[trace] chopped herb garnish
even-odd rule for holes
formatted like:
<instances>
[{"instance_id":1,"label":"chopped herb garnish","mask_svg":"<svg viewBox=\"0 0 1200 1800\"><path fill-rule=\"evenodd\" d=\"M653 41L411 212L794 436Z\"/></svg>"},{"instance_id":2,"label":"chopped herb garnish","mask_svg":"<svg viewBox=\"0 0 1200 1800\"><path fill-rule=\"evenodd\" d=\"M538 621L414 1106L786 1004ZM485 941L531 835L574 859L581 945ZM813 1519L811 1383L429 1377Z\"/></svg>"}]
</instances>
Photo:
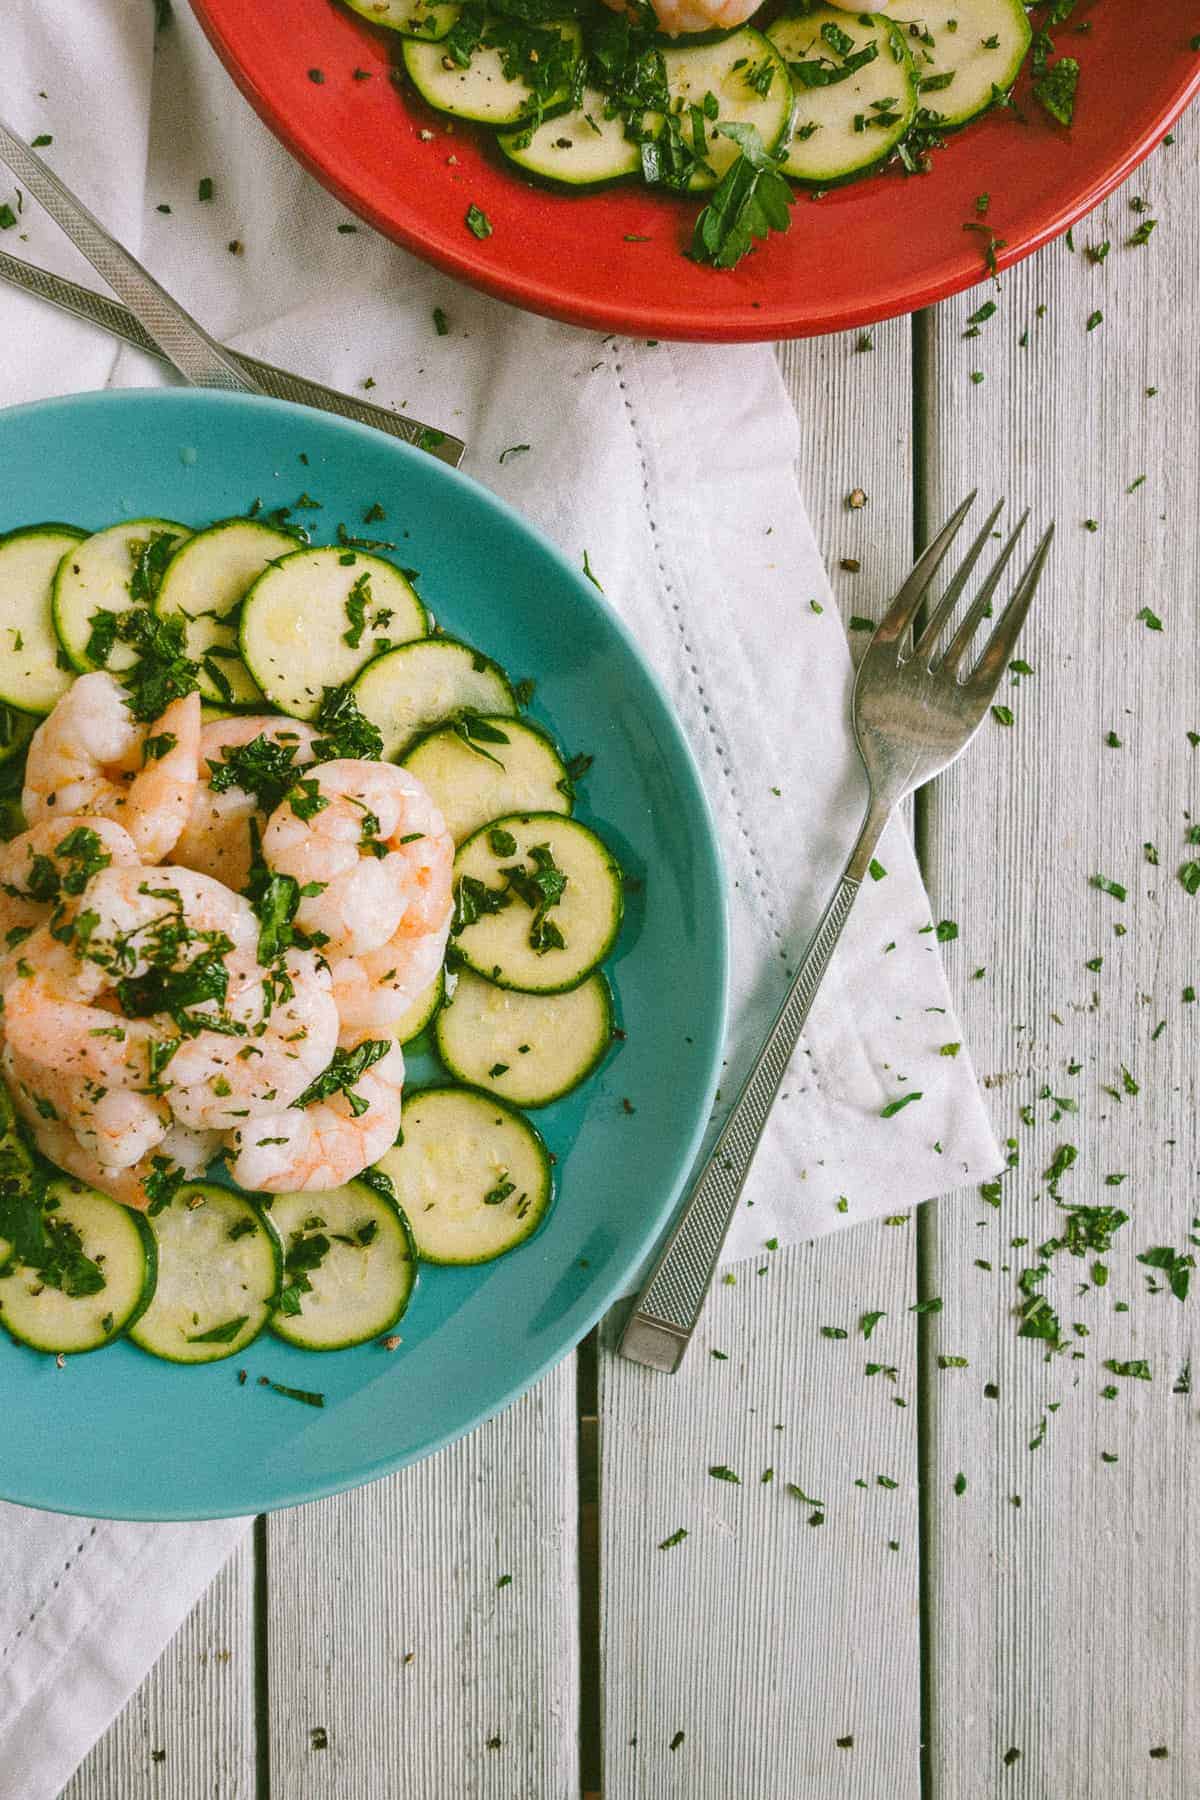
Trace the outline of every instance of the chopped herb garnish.
<instances>
[{"instance_id":1,"label":"chopped herb garnish","mask_svg":"<svg viewBox=\"0 0 1200 1800\"><path fill-rule=\"evenodd\" d=\"M354 1085L368 1070L394 1047L394 1040L366 1039L351 1051L337 1049L330 1064L292 1104L293 1108L302 1110L315 1102L327 1099L338 1093L345 1093L352 1115L357 1118L367 1111L369 1103L353 1092Z\"/></svg>"},{"instance_id":2,"label":"chopped herb garnish","mask_svg":"<svg viewBox=\"0 0 1200 1800\"><path fill-rule=\"evenodd\" d=\"M906 1095L887 1102L880 1111L880 1117L886 1119L892 1117L909 1105L923 1098L922 1091L914 1091Z\"/></svg>"},{"instance_id":3,"label":"chopped herb garnish","mask_svg":"<svg viewBox=\"0 0 1200 1800\"><path fill-rule=\"evenodd\" d=\"M1127 897L1127 890L1120 884L1101 874L1095 874L1089 878L1089 885L1110 895L1117 900L1123 902Z\"/></svg>"},{"instance_id":4,"label":"chopped herb garnish","mask_svg":"<svg viewBox=\"0 0 1200 1800\"><path fill-rule=\"evenodd\" d=\"M755 240L765 239L772 230L782 232L790 228L790 209L796 198L773 153L767 150L755 126L721 121L714 129L738 144L740 155L731 163L696 221L691 252L695 259L721 269L731 269L749 253Z\"/></svg>"},{"instance_id":5,"label":"chopped herb garnish","mask_svg":"<svg viewBox=\"0 0 1200 1800\"><path fill-rule=\"evenodd\" d=\"M224 1322L202 1333L189 1336L186 1341L193 1344L203 1344L226 1345L233 1343L248 1322L250 1315L243 1315Z\"/></svg>"},{"instance_id":6,"label":"chopped herb garnish","mask_svg":"<svg viewBox=\"0 0 1200 1800\"><path fill-rule=\"evenodd\" d=\"M258 1385L266 1388L272 1392L316 1408L324 1408L325 1399L322 1393L299 1389L275 1382L265 1377L260 1377Z\"/></svg>"}]
</instances>

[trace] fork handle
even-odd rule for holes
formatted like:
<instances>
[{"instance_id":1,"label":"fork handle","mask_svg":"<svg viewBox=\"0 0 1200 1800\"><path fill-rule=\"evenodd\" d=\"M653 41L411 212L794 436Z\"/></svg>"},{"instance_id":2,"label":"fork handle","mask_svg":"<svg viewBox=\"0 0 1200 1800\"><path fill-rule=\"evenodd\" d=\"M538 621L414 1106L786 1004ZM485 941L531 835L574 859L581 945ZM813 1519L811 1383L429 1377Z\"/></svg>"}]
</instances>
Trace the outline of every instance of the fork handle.
<instances>
[{"instance_id":1,"label":"fork handle","mask_svg":"<svg viewBox=\"0 0 1200 1800\"><path fill-rule=\"evenodd\" d=\"M260 392L259 385L222 346L218 345L102 225L24 141L0 120L0 160L36 199L143 326L165 355L191 385L242 392Z\"/></svg>"},{"instance_id":2,"label":"fork handle","mask_svg":"<svg viewBox=\"0 0 1200 1800\"><path fill-rule=\"evenodd\" d=\"M793 982L709 1158L695 1182L682 1212L636 1301L619 1343L620 1353L630 1360L673 1374L681 1362L702 1311L725 1240L768 1117L820 985L839 940L889 812L873 805L840 881L805 952Z\"/></svg>"}]
</instances>

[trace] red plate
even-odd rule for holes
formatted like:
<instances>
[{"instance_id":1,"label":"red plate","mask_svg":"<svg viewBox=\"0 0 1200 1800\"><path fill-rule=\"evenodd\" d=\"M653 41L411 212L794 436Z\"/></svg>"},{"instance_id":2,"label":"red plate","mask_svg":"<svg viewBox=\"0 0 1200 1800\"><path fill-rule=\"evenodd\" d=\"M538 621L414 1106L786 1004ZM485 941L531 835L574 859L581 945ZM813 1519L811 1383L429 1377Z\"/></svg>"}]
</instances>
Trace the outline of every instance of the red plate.
<instances>
[{"instance_id":1,"label":"red plate","mask_svg":"<svg viewBox=\"0 0 1200 1800\"><path fill-rule=\"evenodd\" d=\"M1110 0L1076 10L1089 31L1057 30L1058 47L1082 64L1075 126L1064 132L1018 90L1023 123L1007 111L973 125L935 156L931 175L906 178L890 172L812 200L798 198L789 234L773 238L730 273L700 267L682 256L697 207L629 184L586 197L554 194L521 181L471 127L453 126L389 80L395 34L373 29L331 0L191 0L201 23L242 91L287 147L354 212L419 256L505 300L575 324L630 335L720 341L772 340L861 326L935 302L982 279L988 235L963 224L978 224L976 196L991 194L985 225L1004 245L995 252L1001 268L1032 252L1085 214L1137 167L1200 87L1200 55L1193 45L1200 21L1194 0ZM494 235L479 242L464 224L471 202L489 215Z\"/></svg>"}]
</instances>

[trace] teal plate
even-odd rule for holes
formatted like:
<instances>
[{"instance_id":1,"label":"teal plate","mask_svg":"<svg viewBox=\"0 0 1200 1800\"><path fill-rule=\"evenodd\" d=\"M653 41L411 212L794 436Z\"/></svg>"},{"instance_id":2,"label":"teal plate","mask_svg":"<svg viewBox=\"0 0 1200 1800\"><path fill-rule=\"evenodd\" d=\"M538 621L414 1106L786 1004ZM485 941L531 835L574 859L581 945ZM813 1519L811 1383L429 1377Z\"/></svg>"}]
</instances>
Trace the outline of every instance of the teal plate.
<instances>
[{"instance_id":1,"label":"teal plate","mask_svg":"<svg viewBox=\"0 0 1200 1800\"><path fill-rule=\"evenodd\" d=\"M243 1514L303 1503L377 1478L433 1452L509 1404L570 1350L629 1285L667 1221L700 1145L716 1088L724 1021L727 951L723 885L711 818L688 747L658 683L599 593L510 509L430 456L361 426L263 398L169 390L85 395L0 413L0 529L61 517L91 530L139 513L197 524L313 494L322 509L298 514L319 542L333 540L338 522L397 540L396 559L419 570L419 588L441 622L537 684L531 710L569 749L595 755L576 810L615 847L631 882L625 921L610 965L624 1039L583 1089L535 1115L557 1160L557 1199L543 1228L521 1249L481 1269L423 1268L395 1352L374 1345L335 1354L303 1353L265 1334L240 1358L205 1368L176 1368L120 1342L62 1367L0 1336L0 1496L51 1510L128 1519L185 1519ZM325 1394L321 1411L273 1394L258 1377ZM409 1056L414 1084L435 1074L432 1057ZM372 502L385 506L387 524L361 526Z\"/></svg>"}]
</instances>

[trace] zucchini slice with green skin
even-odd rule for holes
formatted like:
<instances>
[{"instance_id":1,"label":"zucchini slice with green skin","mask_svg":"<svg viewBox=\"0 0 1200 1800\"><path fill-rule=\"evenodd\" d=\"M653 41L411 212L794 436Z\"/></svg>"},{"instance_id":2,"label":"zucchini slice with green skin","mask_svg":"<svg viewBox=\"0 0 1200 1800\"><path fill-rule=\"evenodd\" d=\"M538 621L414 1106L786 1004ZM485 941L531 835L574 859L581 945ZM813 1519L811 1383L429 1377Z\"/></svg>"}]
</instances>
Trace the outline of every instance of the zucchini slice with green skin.
<instances>
[{"instance_id":1,"label":"zucchini slice with green skin","mask_svg":"<svg viewBox=\"0 0 1200 1800\"><path fill-rule=\"evenodd\" d=\"M389 29L405 37L437 41L448 33L461 11L459 4L448 4L443 0L343 0L349 9L370 23Z\"/></svg>"},{"instance_id":2,"label":"zucchini slice with green skin","mask_svg":"<svg viewBox=\"0 0 1200 1800\"><path fill-rule=\"evenodd\" d=\"M668 86L675 112L702 108L706 95L713 94L719 106L717 119L703 119L708 168L698 167L690 181L690 192L712 189L741 153L739 144L717 131L717 123L739 123L756 127L767 151L777 150L786 140L793 114L794 94L786 63L768 39L752 27L744 27L715 43L679 45L662 50ZM690 117L684 125L685 140L692 142Z\"/></svg>"},{"instance_id":3,"label":"zucchini slice with green skin","mask_svg":"<svg viewBox=\"0 0 1200 1800\"><path fill-rule=\"evenodd\" d=\"M892 0L887 15L901 30L915 70L920 102L917 125L940 131L956 130L990 108L1013 87L1032 40L1032 27L1020 0L945 0L931 5L928 0Z\"/></svg>"},{"instance_id":4,"label":"zucchini slice with green skin","mask_svg":"<svg viewBox=\"0 0 1200 1800\"><path fill-rule=\"evenodd\" d=\"M272 1224L247 1197L207 1182L183 1185L167 1206L149 1220L158 1253L158 1283L151 1303L127 1334L143 1350L161 1359L182 1364L211 1363L240 1353L257 1337L269 1320L281 1286L282 1262L278 1237Z\"/></svg>"},{"instance_id":5,"label":"zucchini slice with green skin","mask_svg":"<svg viewBox=\"0 0 1200 1800\"><path fill-rule=\"evenodd\" d=\"M424 637L430 626L425 607L399 567L377 556L337 546L294 550L269 566L250 587L242 606L239 630L240 653L250 673L270 702L293 717L312 720L319 710L325 688L345 685L380 651Z\"/></svg>"},{"instance_id":6,"label":"zucchini slice with green skin","mask_svg":"<svg viewBox=\"0 0 1200 1800\"><path fill-rule=\"evenodd\" d=\"M470 1265L490 1262L526 1241L543 1221L553 1196L552 1167L545 1143L530 1122L497 1097L464 1087L440 1086L406 1095L403 1104L401 1141L375 1165L392 1181L400 1204L409 1219L421 1260L435 1264Z\"/></svg>"},{"instance_id":7,"label":"zucchini slice with green skin","mask_svg":"<svg viewBox=\"0 0 1200 1800\"><path fill-rule=\"evenodd\" d=\"M340 1187L319 1192L278 1194L272 1198L271 1217L282 1239L284 1254L284 1286L270 1326L274 1335L301 1348L318 1351L344 1350L387 1334L395 1327L407 1308L417 1277L417 1252L409 1224L397 1204L364 1180L354 1180Z\"/></svg>"},{"instance_id":8,"label":"zucchini slice with green skin","mask_svg":"<svg viewBox=\"0 0 1200 1800\"><path fill-rule=\"evenodd\" d=\"M263 695L243 662L238 644L237 609L251 586L271 562L296 552L297 539L257 520L233 518L196 533L176 551L166 569L154 605L159 616L181 615L185 622L185 653L199 664L199 685L203 702L235 711L262 709Z\"/></svg>"},{"instance_id":9,"label":"zucchini slice with green skin","mask_svg":"<svg viewBox=\"0 0 1200 1800\"><path fill-rule=\"evenodd\" d=\"M613 1008L611 990L600 971L566 993L541 995L499 988L466 968L458 973L452 993L435 1021L434 1036L438 1056L455 1079L496 1094L520 1107L542 1107L574 1090L595 1070L613 1042Z\"/></svg>"},{"instance_id":10,"label":"zucchini slice with green skin","mask_svg":"<svg viewBox=\"0 0 1200 1800\"><path fill-rule=\"evenodd\" d=\"M441 635L392 649L368 664L354 683L354 695L361 713L382 732L384 760L399 761L419 736L437 724L469 714L484 718L499 714L506 718L516 715L518 704L505 672L481 652L456 640ZM480 737L481 748L491 751L493 745Z\"/></svg>"},{"instance_id":11,"label":"zucchini slice with green skin","mask_svg":"<svg viewBox=\"0 0 1200 1800\"><path fill-rule=\"evenodd\" d=\"M461 67L436 44L407 38L402 47L404 65L411 81L426 102L440 112L493 127L517 126L532 115L543 118L563 109L569 104L571 86L569 79L556 93L539 98L524 80L505 75L503 51L484 42L472 51L467 67ZM556 28L573 50L573 62L578 64L584 38L578 20L566 19L544 23L547 30ZM485 21L485 35L493 20Z\"/></svg>"},{"instance_id":12,"label":"zucchini slice with green skin","mask_svg":"<svg viewBox=\"0 0 1200 1800\"><path fill-rule=\"evenodd\" d=\"M766 34L788 64L797 99L784 172L795 180L826 187L857 177L886 160L913 125L919 102L916 74L906 46L908 39L886 14L870 13L854 14L824 5L802 15L779 17ZM831 27L832 42L820 35L825 26Z\"/></svg>"},{"instance_id":13,"label":"zucchini slice with green skin","mask_svg":"<svg viewBox=\"0 0 1200 1800\"><path fill-rule=\"evenodd\" d=\"M496 734L477 741L477 749L452 726L442 726L422 737L403 754L402 764L421 781L441 813L456 845L499 816L520 811L571 813L573 789L564 763L549 735L525 721L501 715L479 720Z\"/></svg>"},{"instance_id":14,"label":"zucchini slice with green skin","mask_svg":"<svg viewBox=\"0 0 1200 1800\"><path fill-rule=\"evenodd\" d=\"M84 540L87 534L67 524L45 523L15 530L0 538L0 701L32 714L46 715L71 684L72 672L65 662L52 622L52 594L55 575L65 554Z\"/></svg>"},{"instance_id":15,"label":"zucchini slice with green skin","mask_svg":"<svg viewBox=\"0 0 1200 1800\"><path fill-rule=\"evenodd\" d=\"M508 815L479 830L458 849L453 868L455 911L452 942L462 963L498 986L536 994L562 993L581 984L607 955L619 930L623 908L622 873L613 855L599 837L576 820L545 812ZM541 864L566 876L565 887L545 914L517 893L505 871L520 867L532 882ZM534 936L541 936L542 947L535 947Z\"/></svg>"},{"instance_id":16,"label":"zucchini slice with green skin","mask_svg":"<svg viewBox=\"0 0 1200 1800\"><path fill-rule=\"evenodd\" d=\"M73 1284L69 1277L65 1287L49 1285L40 1271L19 1264L0 1278L0 1319L16 1341L48 1354L80 1355L107 1347L134 1323L150 1302L155 1288L156 1251L153 1235L144 1218L84 1184L65 1176L48 1184L46 1223L52 1237L70 1233L72 1246L99 1268L103 1283L94 1292L66 1291Z\"/></svg>"},{"instance_id":17,"label":"zucchini slice with green skin","mask_svg":"<svg viewBox=\"0 0 1200 1800\"><path fill-rule=\"evenodd\" d=\"M445 980L441 970L425 992L416 999L394 1027L394 1034L401 1046L406 1046L421 1036L427 1030L444 1002Z\"/></svg>"},{"instance_id":18,"label":"zucchini slice with green skin","mask_svg":"<svg viewBox=\"0 0 1200 1800\"><path fill-rule=\"evenodd\" d=\"M52 623L59 643L75 672L82 673L101 666L118 672L131 666L136 659L133 647L121 642L114 643L102 663L89 656L88 649L96 613L105 612L120 615L136 605L147 604L153 595L140 593L136 598L131 590L143 552L161 545L163 555L171 548L161 540L176 539L174 547L192 535L190 528L174 521L151 517L120 522L83 540L60 559L52 590Z\"/></svg>"},{"instance_id":19,"label":"zucchini slice with green skin","mask_svg":"<svg viewBox=\"0 0 1200 1800\"><path fill-rule=\"evenodd\" d=\"M534 128L498 133L497 144L504 155L526 174L568 188L597 188L638 175L642 166L641 147L626 136L624 117L605 118L606 96L598 90L586 87L578 107L543 121Z\"/></svg>"}]
</instances>

